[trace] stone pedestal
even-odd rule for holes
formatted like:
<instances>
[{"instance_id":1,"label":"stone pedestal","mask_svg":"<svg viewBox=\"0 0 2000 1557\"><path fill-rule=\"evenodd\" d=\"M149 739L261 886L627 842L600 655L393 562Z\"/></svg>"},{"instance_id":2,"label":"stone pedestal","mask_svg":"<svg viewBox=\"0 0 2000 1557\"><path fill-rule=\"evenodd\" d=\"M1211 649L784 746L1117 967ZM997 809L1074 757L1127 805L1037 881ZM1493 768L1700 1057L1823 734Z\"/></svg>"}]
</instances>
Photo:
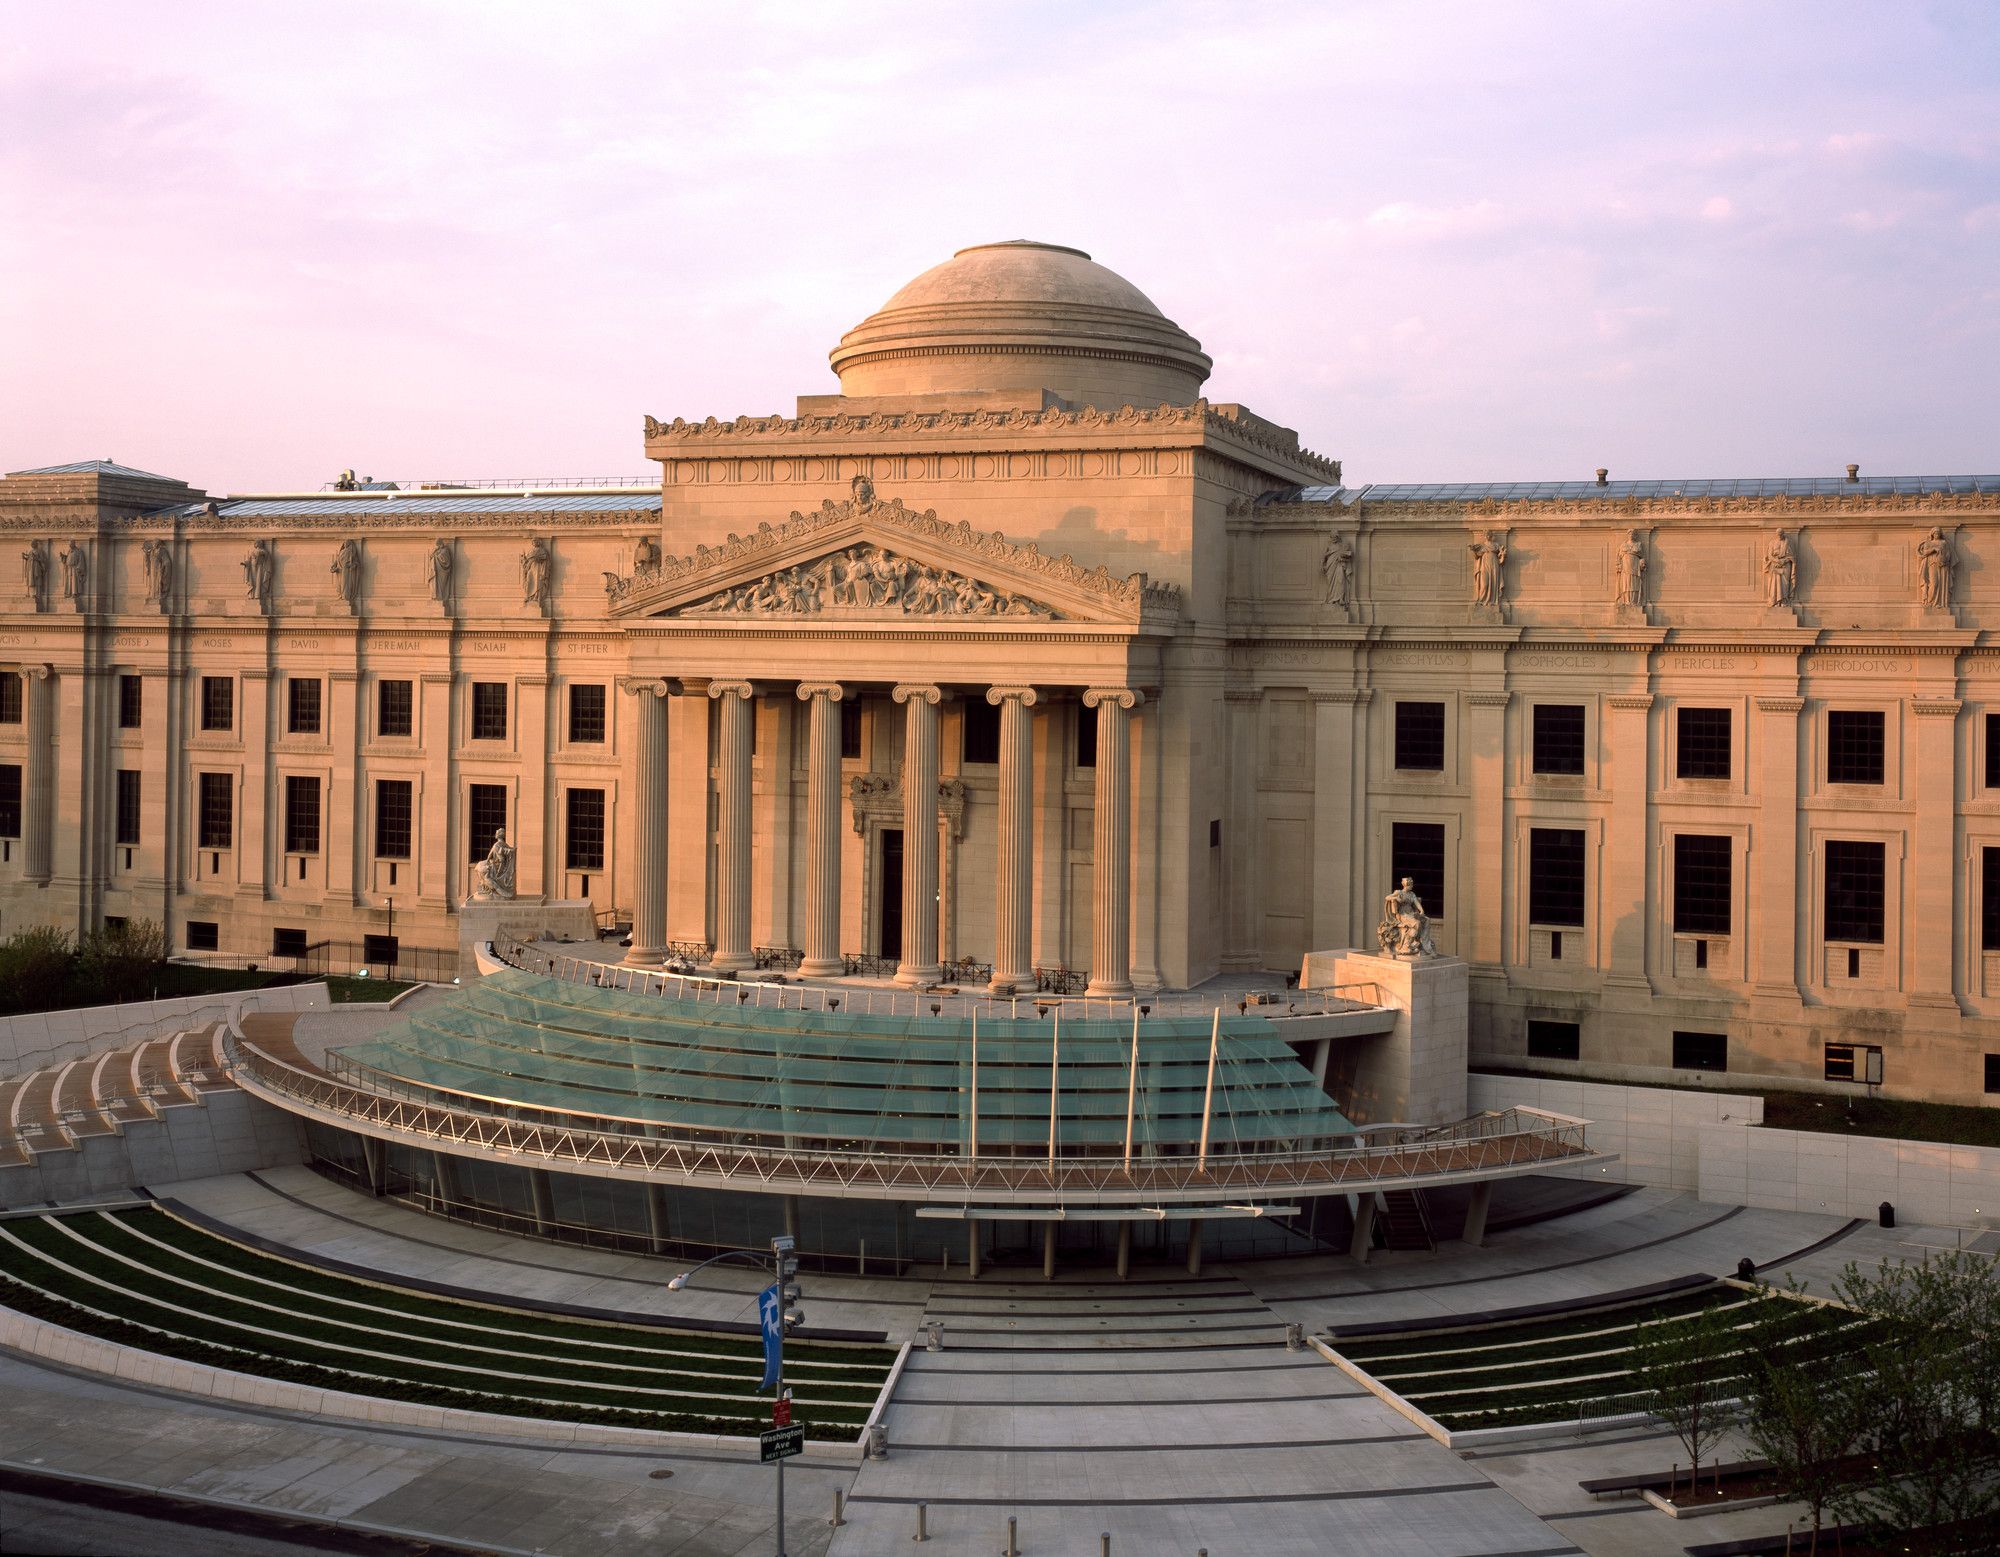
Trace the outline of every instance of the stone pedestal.
<instances>
[{"instance_id":1,"label":"stone pedestal","mask_svg":"<svg viewBox=\"0 0 2000 1557\"><path fill-rule=\"evenodd\" d=\"M1327 1088L1353 1122L1372 1124L1399 1122L1429 1125L1461 1120L1467 1114L1469 964L1455 957L1404 958L1347 950L1308 953L1302 970L1301 989L1372 983L1382 1004L1398 1012L1394 1028L1389 1033L1335 1041Z\"/></svg>"},{"instance_id":2,"label":"stone pedestal","mask_svg":"<svg viewBox=\"0 0 2000 1557\"><path fill-rule=\"evenodd\" d=\"M472 948L501 934L527 939L558 938L594 945L597 938L594 905L587 899L549 901L541 898L473 899L465 900L458 913L461 978L478 974Z\"/></svg>"}]
</instances>

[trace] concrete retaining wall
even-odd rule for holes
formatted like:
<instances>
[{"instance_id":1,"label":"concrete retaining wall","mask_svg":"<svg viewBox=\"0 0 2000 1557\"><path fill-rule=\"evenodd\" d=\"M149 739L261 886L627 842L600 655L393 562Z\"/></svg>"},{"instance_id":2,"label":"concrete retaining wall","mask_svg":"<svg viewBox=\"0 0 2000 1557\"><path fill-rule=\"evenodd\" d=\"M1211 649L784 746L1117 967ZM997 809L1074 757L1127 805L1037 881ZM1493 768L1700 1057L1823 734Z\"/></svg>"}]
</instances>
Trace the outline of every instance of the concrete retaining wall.
<instances>
[{"instance_id":1,"label":"concrete retaining wall","mask_svg":"<svg viewBox=\"0 0 2000 1557\"><path fill-rule=\"evenodd\" d=\"M1704 1201L1759 1208L1873 1218L1881 1201L1892 1202L1901 1221L1940 1226L2000 1225L2000 1149L1760 1128L1751 1130L1720 1123L1698 1128L1699 1196Z\"/></svg>"},{"instance_id":2,"label":"concrete retaining wall","mask_svg":"<svg viewBox=\"0 0 2000 1557\"><path fill-rule=\"evenodd\" d=\"M328 1008L330 1001L325 983L314 983L187 998L27 1014L0 1020L0 1076L10 1076L118 1048L149 1036L228 1019L232 1014L247 1010L280 1011Z\"/></svg>"},{"instance_id":3,"label":"concrete retaining wall","mask_svg":"<svg viewBox=\"0 0 2000 1557\"><path fill-rule=\"evenodd\" d=\"M44 1151L30 1165L0 1169L0 1209L72 1201L145 1185L304 1162L304 1130L298 1118L235 1089L207 1093L205 1103L167 1108L159 1119L128 1122L122 1135L84 1136L74 1149Z\"/></svg>"},{"instance_id":4,"label":"concrete retaining wall","mask_svg":"<svg viewBox=\"0 0 2000 1557\"><path fill-rule=\"evenodd\" d=\"M1700 1129L1718 1124L1737 1129L1763 1120L1763 1099L1752 1095L1642 1087L1541 1078L1474 1074L1469 1080L1469 1104L1475 1110L1529 1106L1590 1120L1587 1138L1593 1146L1620 1154L1616 1163L1570 1171L1569 1176L1695 1191L1700 1185Z\"/></svg>"}]
</instances>

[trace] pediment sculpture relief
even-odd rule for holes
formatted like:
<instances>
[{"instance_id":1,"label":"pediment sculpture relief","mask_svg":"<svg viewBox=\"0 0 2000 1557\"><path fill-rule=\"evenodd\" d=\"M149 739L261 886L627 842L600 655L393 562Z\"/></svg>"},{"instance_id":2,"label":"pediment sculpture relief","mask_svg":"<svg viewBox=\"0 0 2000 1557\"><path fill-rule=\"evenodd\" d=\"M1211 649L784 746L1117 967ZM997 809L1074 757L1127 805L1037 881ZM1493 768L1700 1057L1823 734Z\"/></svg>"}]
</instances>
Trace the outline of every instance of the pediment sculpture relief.
<instances>
[{"instance_id":1,"label":"pediment sculpture relief","mask_svg":"<svg viewBox=\"0 0 2000 1557\"><path fill-rule=\"evenodd\" d=\"M1057 612L1031 599L948 570L931 567L873 545L858 545L746 582L682 607L681 615L746 614L1003 617L1042 620L1056 620Z\"/></svg>"}]
</instances>

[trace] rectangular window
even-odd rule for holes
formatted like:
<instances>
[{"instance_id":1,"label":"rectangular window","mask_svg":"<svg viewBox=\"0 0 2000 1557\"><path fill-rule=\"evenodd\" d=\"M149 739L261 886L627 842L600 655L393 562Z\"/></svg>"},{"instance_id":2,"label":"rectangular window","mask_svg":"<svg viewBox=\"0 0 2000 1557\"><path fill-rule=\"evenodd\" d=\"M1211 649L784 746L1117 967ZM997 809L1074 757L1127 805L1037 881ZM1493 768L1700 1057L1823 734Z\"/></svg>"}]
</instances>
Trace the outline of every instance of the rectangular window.
<instances>
[{"instance_id":1,"label":"rectangular window","mask_svg":"<svg viewBox=\"0 0 2000 1557\"><path fill-rule=\"evenodd\" d=\"M1095 709L1084 707L1080 702L1077 706L1075 764L1078 768L1095 768L1097 759L1098 714Z\"/></svg>"},{"instance_id":2,"label":"rectangular window","mask_svg":"<svg viewBox=\"0 0 2000 1557\"><path fill-rule=\"evenodd\" d=\"M233 779L231 774L204 772L198 775L198 828L199 848L206 850L222 850L232 847L233 829Z\"/></svg>"},{"instance_id":3,"label":"rectangular window","mask_svg":"<svg viewBox=\"0 0 2000 1557\"><path fill-rule=\"evenodd\" d=\"M862 756L862 722L860 701L857 696L850 695L839 704L841 755L842 760L856 760Z\"/></svg>"},{"instance_id":4,"label":"rectangular window","mask_svg":"<svg viewBox=\"0 0 2000 1557\"><path fill-rule=\"evenodd\" d=\"M375 857L384 859L407 860L412 856L413 783L408 780L381 779L376 782L375 839Z\"/></svg>"},{"instance_id":5,"label":"rectangular window","mask_svg":"<svg viewBox=\"0 0 2000 1557\"><path fill-rule=\"evenodd\" d=\"M607 689L603 684L583 683L569 686L568 737L571 744L603 743L606 736ZM502 719L504 735L504 705Z\"/></svg>"},{"instance_id":6,"label":"rectangular window","mask_svg":"<svg viewBox=\"0 0 2000 1557\"><path fill-rule=\"evenodd\" d=\"M399 956L399 938L382 934L363 934L362 955L365 963L386 972L394 968Z\"/></svg>"},{"instance_id":7,"label":"rectangular window","mask_svg":"<svg viewBox=\"0 0 2000 1557\"><path fill-rule=\"evenodd\" d=\"M1990 714L1985 715L1985 788L2000 788L2000 714Z\"/></svg>"},{"instance_id":8,"label":"rectangular window","mask_svg":"<svg viewBox=\"0 0 2000 1557\"><path fill-rule=\"evenodd\" d=\"M1727 1070L1727 1035L1722 1033L1675 1031L1672 1035L1672 1065L1674 1069L1720 1072Z\"/></svg>"},{"instance_id":9,"label":"rectangular window","mask_svg":"<svg viewBox=\"0 0 2000 1557\"><path fill-rule=\"evenodd\" d=\"M1983 1089L1986 1094L2000 1094L2000 1054L1989 1053L1984 1056L1984 1085Z\"/></svg>"},{"instance_id":10,"label":"rectangular window","mask_svg":"<svg viewBox=\"0 0 2000 1557\"><path fill-rule=\"evenodd\" d=\"M308 954L308 946L305 929L300 928L273 927L272 955L300 959Z\"/></svg>"},{"instance_id":11,"label":"rectangular window","mask_svg":"<svg viewBox=\"0 0 2000 1557\"><path fill-rule=\"evenodd\" d=\"M1394 822L1391 828L1390 879L1398 885L1407 875L1429 918L1441 920L1446 917L1445 828L1441 823Z\"/></svg>"},{"instance_id":12,"label":"rectangular window","mask_svg":"<svg viewBox=\"0 0 2000 1557\"><path fill-rule=\"evenodd\" d=\"M1981 852L1981 951L2000 951L2000 848L1984 847Z\"/></svg>"},{"instance_id":13,"label":"rectangular window","mask_svg":"<svg viewBox=\"0 0 2000 1557\"><path fill-rule=\"evenodd\" d=\"M1732 841L1729 836L1678 834L1674 840L1673 878L1674 892L1673 928L1676 934L1726 937L1731 931L1732 899Z\"/></svg>"},{"instance_id":14,"label":"rectangular window","mask_svg":"<svg viewBox=\"0 0 2000 1557\"><path fill-rule=\"evenodd\" d=\"M232 678L204 676L201 683L201 711L200 728L204 731L228 731L233 729L233 700L234 683Z\"/></svg>"},{"instance_id":15,"label":"rectangular window","mask_svg":"<svg viewBox=\"0 0 2000 1557\"><path fill-rule=\"evenodd\" d=\"M116 843L122 845L136 845L140 843L141 775L139 770L119 769L116 774Z\"/></svg>"},{"instance_id":16,"label":"rectangular window","mask_svg":"<svg viewBox=\"0 0 2000 1557\"><path fill-rule=\"evenodd\" d=\"M507 790L504 785L471 784L468 793L467 830L467 858L475 862L483 860L491 849L496 832L505 828L507 821Z\"/></svg>"},{"instance_id":17,"label":"rectangular window","mask_svg":"<svg viewBox=\"0 0 2000 1557\"><path fill-rule=\"evenodd\" d=\"M405 679L380 680L377 689L377 727L379 737L408 737L413 734L414 688L412 681Z\"/></svg>"},{"instance_id":18,"label":"rectangular window","mask_svg":"<svg viewBox=\"0 0 2000 1557\"><path fill-rule=\"evenodd\" d=\"M1732 717L1729 708L1682 707L1677 710L1676 772L1679 779L1729 779L1732 769Z\"/></svg>"},{"instance_id":19,"label":"rectangular window","mask_svg":"<svg viewBox=\"0 0 2000 1557\"><path fill-rule=\"evenodd\" d=\"M1829 712L1827 726L1827 779L1828 783L1878 785L1885 781L1885 757L1884 714L1879 711L1834 710Z\"/></svg>"},{"instance_id":20,"label":"rectangular window","mask_svg":"<svg viewBox=\"0 0 2000 1557\"><path fill-rule=\"evenodd\" d=\"M137 729L142 727L144 682L142 676L131 674L121 674L119 678L119 729Z\"/></svg>"},{"instance_id":21,"label":"rectangular window","mask_svg":"<svg viewBox=\"0 0 2000 1557\"><path fill-rule=\"evenodd\" d=\"M1585 922L1585 834L1581 829L1530 828L1529 920L1536 925L1582 927Z\"/></svg>"},{"instance_id":22,"label":"rectangular window","mask_svg":"<svg viewBox=\"0 0 2000 1557\"><path fill-rule=\"evenodd\" d=\"M0 672L0 724L20 724L23 720L23 679L19 671Z\"/></svg>"},{"instance_id":23,"label":"rectangular window","mask_svg":"<svg viewBox=\"0 0 2000 1557\"><path fill-rule=\"evenodd\" d=\"M1828 840L1825 847L1824 937L1830 942L1881 943L1884 937L1885 877L1885 845L1880 842Z\"/></svg>"},{"instance_id":24,"label":"rectangular window","mask_svg":"<svg viewBox=\"0 0 2000 1557\"><path fill-rule=\"evenodd\" d=\"M1527 1023L1527 1045L1529 1058L1574 1061L1580 1060L1580 1024L1572 1021L1531 1019Z\"/></svg>"},{"instance_id":25,"label":"rectangular window","mask_svg":"<svg viewBox=\"0 0 2000 1557\"><path fill-rule=\"evenodd\" d=\"M1534 704L1532 711L1532 770L1536 775L1581 776L1585 770L1585 707L1572 704Z\"/></svg>"},{"instance_id":26,"label":"rectangular window","mask_svg":"<svg viewBox=\"0 0 2000 1557\"><path fill-rule=\"evenodd\" d=\"M507 688L505 683L475 682L472 687L471 739L480 740L505 740L507 735Z\"/></svg>"},{"instance_id":27,"label":"rectangular window","mask_svg":"<svg viewBox=\"0 0 2000 1557\"><path fill-rule=\"evenodd\" d=\"M566 792L566 868L573 871L600 871L604 868L605 794L601 788L572 788Z\"/></svg>"},{"instance_id":28,"label":"rectangular window","mask_svg":"<svg viewBox=\"0 0 2000 1557\"><path fill-rule=\"evenodd\" d=\"M21 835L22 805L22 767L18 764L0 764L0 838L18 839Z\"/></svg>"},{"instance_id":29,"label":"rectangular window","mask_svg":"<svg viewBox=\"0 0 2000 1557\"><path fill-rule=\"evenodd\" d=\"M1880 1046L1828 1043L1824 1052L1824 1080L1880 1085L1883 1079L1883 1050Z\"/></svg>"},{"instance_id":30,"label":"rectangular window","mask_svg":"<svg viewBox=\"0 0 2000 1557\"><path fill-rule=\"evenodd\" d=\"M1443 772L1445 748L1445 705L1441 702L1399 702L1394 705L1394 766L1400 770Z\"/></svg>"},{"instance_id":31,"label":"rectangular window","mask_svg":"<svg viewBox=\"0 0 2000 1557\"><path fill-rule=\"evenodd\" d=\"M213 951L219 948L219 923L211 921L186 921L184 937L186 948L191 951Z\"/></svg>"},{"instance_id":32,"label":"rectangular window","mask_svg":"<svg viewBox=\"0 0 2000 1557\"><path fill-rule=\"evenodd\" d=\"M320 850L320 783L316 776L287 775L285 779L285 851L289 854L313 854Z\"/></svg>"},{"instance_id":33,"label":"rectangular window","mask_svg":"<svg viewBox=\"0 0 2000 1557\"><path fill-rule=\"evenodd\" d=\"M999 760L1000 734L1000 708L981 697L967 698L963 703L963 742L962 759L965 764L996 764Z\"/></svg>"},{"instance_id":34,"label":"rectangular window","mask_svg":"<svg viewBox=\"0 0 2000 1557\"><path fill-rule=\"evenodd\" d=\"M322 682L317 678L294 678L288 680L288 707L287 732L293 734L320 734L321 728Z\"/></svg>"}]
</instances>

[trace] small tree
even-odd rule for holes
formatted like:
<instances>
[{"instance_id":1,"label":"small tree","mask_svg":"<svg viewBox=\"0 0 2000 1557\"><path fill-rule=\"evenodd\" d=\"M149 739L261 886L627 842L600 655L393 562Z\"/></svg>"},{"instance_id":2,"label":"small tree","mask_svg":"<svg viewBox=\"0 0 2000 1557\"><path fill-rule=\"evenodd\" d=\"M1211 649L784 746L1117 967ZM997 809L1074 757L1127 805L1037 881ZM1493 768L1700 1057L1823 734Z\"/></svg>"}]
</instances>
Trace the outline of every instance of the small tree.
<instances>
[{"instance_id":1,"label":"small tree","mask_svg":"<svg viewBox=\"0 0 2000 1557\"><path fill-rule=\"evenodd\" d=\"M1734 1400L1741 1391L1741 1338L1728 1311L1713 1305L1691 1315L1655 1321L1639 1326L1631 1348L1636 1385L1648 1395L1647 1410L1667 1423L1686 1451L1697 1482L1701 1463L1734 1419Z\"/></svg>"},{"instance_id":2,"label":"small tree","mask_svg":"<svg viewBox=\"0 0 2000 1557\"><path fill-rule=\"evenodd\" d=\"M69 932L57 926L36 926L17 932L0 945L0 999L7 1009L18 1012L37 1012L61 1006L68 992L74 968L74 954Z\"/></svg>"},{"instance_id":3,"label":"small tree","mask_svg":"<svg viewBox=\"0 0 2000 1557\"><path fill-rule=\"evenodd\" d=\"M1818 1328L1813 1311L1798 1299L1803 1290L1793 1277L1783 1297L1765 1289L1754 1303L1749 1341L1754 1360L1747 1381L1741 1428L1754 1452L1771 1463L1771 1474L1789 1498L1805 1504L1811 1520L1810 1553L1816 1553L1826 1514L1843 1487L1847 1460L1862 1439L1869 1383L1848 1355L1817 1355L1805 1342Z\"/></svg>"},{"instance_id":4,"label":"small tree","mask_svg":"<svg viewBox=\"0 0 2000 1557\"><path fill-rule=\"evenodd\" d=\"M77 968L79 981L92 1003L117 1003L144 997L166 955L165 937L159 925L151 920L138 920L116 925L103 926L86 935L78 949Z\"/></svg>"}]
</instances>

